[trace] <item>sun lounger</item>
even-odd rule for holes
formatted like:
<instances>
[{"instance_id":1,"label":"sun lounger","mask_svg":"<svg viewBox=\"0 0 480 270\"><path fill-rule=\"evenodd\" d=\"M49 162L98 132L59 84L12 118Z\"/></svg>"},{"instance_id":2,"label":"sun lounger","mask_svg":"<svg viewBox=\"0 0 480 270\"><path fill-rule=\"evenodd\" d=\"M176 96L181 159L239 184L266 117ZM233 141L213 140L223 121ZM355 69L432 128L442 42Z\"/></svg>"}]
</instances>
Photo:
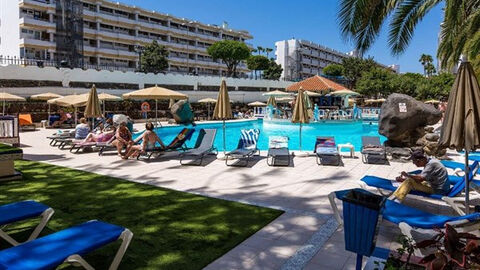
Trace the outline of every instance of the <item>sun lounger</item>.
<instances>
[{"instance_id":1,"label":"sun lounger","mask_svg":"<svg viewBox=\"0 0 480 270\"><path fill-rule=\"evenodd\" d=\"M214 146L214 142L216 135L217 129L201 129L196 142L194 148L186 150L180 154L180 165L202 165L205 156L213 153L218 154L217 150ZM198 164L190 162L191 163L186 163L182 162L187 158L193 158L193 161L200 160Z\"/></svg>"},{"instance_id":2,"label":"sun lounger","mask_svg":"<svg viewBox=\"0 0 480 270\"><path fill-rule=\"evenodd\" d=\"M12 203L0 206L0 226L4 226L12 223L33 218L42 217L39 223L28 238L27 242L37 238L43 229L47 224L54 212L53 209L43 204L31 200L29 201L24 201ZM4 239L11 244L15 246L20 244L0 228L0 237ZM0 265L0 269L4 269Z\"/></svg>"},{"instance_id":3,"label":"sun lounger","mask_svg":"<svg viewBox=\"0 0 480 270\"><path fill-rule=\"evenodd\" d=\"M31 114L19 114L19 124L22 131L32 131L36 130L36 127L32 120Z\"/></svg>"},{"instance_id":4,"label":"sun lounger","mask_svg":"<svg viewBox=\"0 0 480 270\"><path fill-rule=\"evenodd\" d=\"M137 157L138 160L142 158L147 158L145 159L150 160L153 155L155 154L158 156L162 154L167 152L178 151L184 151L189 149L185 146L186 141L191 139L192 136L195 130L196 129L183 128L177 135L171 143L164 148L160 147L156 147L152 149L148 149L139 155Z\"/></svg>"},{"instance_id":5,"label":"sun lounger","mask_svg":"<svg viewBox=\"0 0 480 270\"><path fill-rule=\"evenodd\" d=\"M340 166L342 163L341 157L336 145L334 137L317 137L315 145L314 152L316 155L316 160L318 165L327 165Z\"/></svg>"},{"instance_id":6,"label":"sun lounger","mask_svg":"<svg viewBox=\"0 0 480 270\"><path fill-rule=\"evenodd\" d=\"M475 213L467 215L456 216L436 215L389 200L386 200L382 213L382 218L398 225L404 235L405 235L412 239L412 231L427 232L431 232L436 229L443 228L448 224L453 226L460 232L466 232L478 230L480 221L480 213ZM343 190L330 193L328 197L336 219L340 225L343 223L337 206L335 202L335 198L342 198L349 190ZM416 255L421 257L421 253L417 250ZM363 190L363 192L369 192L364 190Z\"/></svg>"},{"instance_id":7,"label":"sun lounger","mask_svg":"<svg viewBox=\"0 0 480 270\"><path fill-rule=\"evenodd\" d=\"M258 129L251 129L247 130L243 129L245 130L241 130L241 135L236 149L225 154L225 164L228 166L237 165L235 164L229 164L228 161L234 159L245 160L245 167L248 166L248 163L253 155L259 152L257 146L260 130Z\"/></svg>"},{"instance_id":8,"label":"sun lounger","mask_svg":"<svg viewBox=\"0 0 480 270\"><path fill-rule=\"evenodd\" d=\"M289 166L291 158L288 145L289 138L285 136L269 136L269 147L267 155L267 164L270 166Z\"/></svg>"},{"instance_id":9,"label":"sun lounger","mask_svg":"<svg viewBox=\"0 0 480 270\"><path fill-rule=\"evenodd\" d=\"M0 269L17 270L53 269L65 262L74 264L79 264L86 269L94 269L91 265L86 262L83 256L104 246L120 239L122 242L108 270L113 270L117 269L128 247L133 235L128 229L115 225L99 221L90 221L85 223L59 231L54 233L20 245L0 251Z\"/></svg>"},{"instance_id":10,"label":"sun lounger","mask_svg":"<svg viewBox=\"0 0 480 270\"><path fill-rule=\"evenodd\" d=\"M441 160L440 162L447 168L453 169L455 172L455 174L460 175L461 171L463 174L465 170L465 164L461 162L457 162L449 160ZM477 161L478 162L473 161L475 162L471 165L470 166L470 170L473 171L478 171L478 166L479 162ZM476 166L473 165L477 164L476 165Z\"/></svg>"},{"instance_id":11,"label":"sun lounger","mask_svg":"<svg viewBox=\"0 0 480 270\"><path fill-rule=\"evenodd\" d=\"M362 136L362 149L361 147L362 160L364 163L373 164L385 164L388 162L386 154L385 148L380 142L380 138L377 136Z\"/></svg>"},{"instance_id":12,"label":"sun lounger","mask_svg":"<svg viewBox=\"0 0 480 270\"><path fill-rule=\"evenodd\" d=\"M465 201L464 197L460 196L465 187L465 182L461 181L461 177L455 176L449 176L449 182L453 177L454 181L451 182L451 188L447 195L435 194L429 194L418 191L412 190L408 195L413 195L439 200L443 200L448 204L458 213L462 215L466 212L461 209L459 204ZM359 185L364 189L367 189L368 187L372 187L376 188L383 195L388 196L397 189L400 183L398 182L387 179L374 176L365 176L359 181ZM475 194L470 194L470 199L472 200L480 198L480 194L475 191L470 191ZM385 194L383 190L391 193Z\"/></svg>"},{"instance_id":13,"label":"sun lounger","mask_svg":"<svg viewBox=\"0 0 480 270\"><path fill-rule=\"evenodd\" d=\"M60 129L60 131L56 133L51 136L48 136L47 139L50 139L50 145L53 146L58 146L58 143L60 143L62 139L74 138L75 134L75 132L74 130L68 131L70 130L61 131Z\"/></svg>"}]
</instances>

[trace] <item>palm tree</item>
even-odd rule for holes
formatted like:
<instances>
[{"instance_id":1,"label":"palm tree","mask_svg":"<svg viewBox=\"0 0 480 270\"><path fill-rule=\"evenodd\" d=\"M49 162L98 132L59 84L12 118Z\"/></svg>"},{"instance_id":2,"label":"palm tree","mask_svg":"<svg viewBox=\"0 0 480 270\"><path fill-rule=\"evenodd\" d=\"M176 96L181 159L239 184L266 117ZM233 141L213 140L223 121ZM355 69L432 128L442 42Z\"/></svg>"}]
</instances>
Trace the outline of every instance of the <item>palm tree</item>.
<instances>
[{"instance_id":1,"label":"palm tree","mask_svg":"<svg viewBox=\"0 0 480 270\"><path fill-rule=\"evenodd\" d=\"M432 66L433 68L433 59L431 55L426 54L422 54L419 60L419 61L422 65L424 69L424 75L427 76L427 66Z\"/></svg>"},{"instance_id":2,"label":"palm tree","mask_svg":"<svg viewBox=\"0 0 480 270\"><path fill-rule=\"evenodd\" d=\"M269 57L269 53L273 51L273 49L271 48L265 48L266 53L267 55L267 59Z\"/></svg>"},{"instance_id":3,"label":"palm tree","mask_svg":"<svg viewBox=\"0 0 480 270\"><path fill-rule=\"evenodd\" d=\"M265 49L263 47L259 46L257 46L257 50L259 55L265 51Z\"/></svg>"},{"instance_id":4,"label":"palm tree","mask_svg":"<svg viewBox=\"0 0 480 270\"><path fill-rule=\"evenodd\" d=\"M393 55L398 55L404 52L408 46L417 25L435 6L441 3L445 3L444 15L440 31L440 42L437 54L444 68L455 66L461 54L465 54L473 60L480 52L480 0L384 0L380 1L362 0L340 0L340 10L338 14L341 31L345 38L353 40L356 48L363 54L370 48L379 34L382 26L390 16L388 42Z\"/></svg>"},{"instance_id":5,"label":"palm tree","mask_svg":"<svg viewBox=\"0 0 480 270\"><path fill-rule=\"evenodd\" d=\"M427 77L431 77L435 72L436 74L436 71L435 66L431 63L427 63L425 69L426 75Z\"/></svg>"}]
</instances>

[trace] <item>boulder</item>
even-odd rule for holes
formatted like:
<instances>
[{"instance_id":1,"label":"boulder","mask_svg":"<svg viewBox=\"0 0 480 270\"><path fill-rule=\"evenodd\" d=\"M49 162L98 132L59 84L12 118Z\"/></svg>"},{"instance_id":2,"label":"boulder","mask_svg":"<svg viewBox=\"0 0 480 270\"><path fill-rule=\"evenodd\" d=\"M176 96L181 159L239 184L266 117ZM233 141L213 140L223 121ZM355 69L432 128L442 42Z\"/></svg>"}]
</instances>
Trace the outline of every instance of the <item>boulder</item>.
<instances>
[{"instance_id":1,"label":"boulder","mask_svg":"<svg viewBox=\"0 0 480 270\"><path fill-rule=\"evenodd\" d=\"M188 100L180 100L172 105L171 110L171 112L177 124L189 124L193 123L194 119L194 115L192 109Z\"/></svg>"},{"instance_id":2,"label":"boulder","mask_svg":"<svg viewBox=\"0 0 480 270\"><path fill-rule=\"evenodd\" d=\"M387 137L388 141L387 144L391 146L398 147L412 146L416 144L417 140L425 134L425 126L435 124L442 118L442 113L432 106L416 100L408 95L400 94L391 94L382 105L379 120L379 133Z\"/></svg>"}]
</instances>

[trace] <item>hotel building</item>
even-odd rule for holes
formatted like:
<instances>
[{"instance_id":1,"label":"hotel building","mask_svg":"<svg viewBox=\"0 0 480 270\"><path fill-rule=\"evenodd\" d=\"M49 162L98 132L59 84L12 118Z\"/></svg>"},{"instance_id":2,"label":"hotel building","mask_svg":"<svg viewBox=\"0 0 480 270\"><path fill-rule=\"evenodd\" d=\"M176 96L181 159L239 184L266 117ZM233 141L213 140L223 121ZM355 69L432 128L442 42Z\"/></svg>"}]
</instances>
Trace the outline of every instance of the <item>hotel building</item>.
<instances>
[{"instance_id":1,"label":"hotel building","mask_svg":"<svg viewBox=\"0 0 480 270\"><path fill-rule=\"evenodd\" d=\"M309 41L296 39L277 41L275 44L276 49L275 53L276 57L276 63L282 65L283 69L281 78L288 80L301 80L316 75L322 74L323 68L330 64L336 63L341 64L343 58L350 57L346 54Z\"/></svg>"},{"instance_id":2,"label":"hotel building","mask_svg":"<svg viewBox=\"0 0 480 270\"><path fill-rule=\"evenodd\" d=\"M356 51L352 51L348 53L344 53L306 40L291 39L276 42L275 47L276 63L282 65L283 69L281 78L295 81L300 80L314 76L323 74L323 68L330 64L341 64L343 59L349 57L358 57L361 55ZM397 73L399 72L400 66L396 65L387 66L377 62L378 65L384 68L388 68Z\"/></svg>"},{"instance_id":3,"label":"hotel building","mask_svg":"<svg viewBox=\"0 0 480 270\"><path fill-rule=\"evenodd\" d=\"M235 40L243 42L253 38L247 31L230 29L226 23L221 26L206 24L136 7L103 0L0 0L0 55L19 58L51 61L61 66L74 67L108 69L112 67L122 70L135 70L138 66L138 61L141 48L155 40L169 51L169 65L168 72L203 75L222 75L226 73L226 66L219 60L214 61L205 50L216 41L225 40ZM249 71L243 63L237 69L241 74Z\"/></svg>"}]
</instances>

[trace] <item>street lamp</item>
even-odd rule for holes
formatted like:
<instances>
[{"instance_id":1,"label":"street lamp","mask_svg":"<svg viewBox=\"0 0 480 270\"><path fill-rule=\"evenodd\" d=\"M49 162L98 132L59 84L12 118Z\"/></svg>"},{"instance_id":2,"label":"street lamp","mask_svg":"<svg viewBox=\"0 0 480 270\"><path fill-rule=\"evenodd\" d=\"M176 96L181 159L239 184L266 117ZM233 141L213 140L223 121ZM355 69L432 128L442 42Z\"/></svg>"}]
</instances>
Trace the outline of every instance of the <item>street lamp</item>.
<instances>
[{"instance_id":1,"label":"street lamp","mask_svg":"<svg viewBox=\"0 0 480 270\"><path fill-rule=\"evenodd\" d=\"M141 71L141 58L143 51L144 53L145 47L140 45L135 45L134 48L135 52L139 54L138 69L138 71Z\"/></svg>"}]
</instances>

